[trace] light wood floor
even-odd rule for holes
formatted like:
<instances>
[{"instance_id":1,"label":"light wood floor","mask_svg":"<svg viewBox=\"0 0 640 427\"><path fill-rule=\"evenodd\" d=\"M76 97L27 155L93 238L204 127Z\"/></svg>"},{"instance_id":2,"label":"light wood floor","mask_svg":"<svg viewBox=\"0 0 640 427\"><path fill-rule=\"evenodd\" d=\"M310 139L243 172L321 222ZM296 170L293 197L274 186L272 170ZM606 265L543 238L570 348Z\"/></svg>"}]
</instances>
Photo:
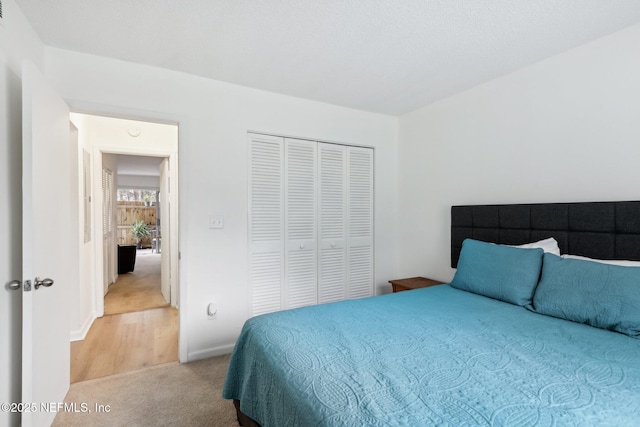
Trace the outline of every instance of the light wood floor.
<instances>
[{"instance_id":1,"label":"light wood floor","mask_svg":"<svg viewBox=\"0 0 640 427\"><path fill-rule=\"evenodd\" d=\"M137 257L134 272L120 275L116 283L112 284L105 299L105 316L95 320L84 340L71 343L71 382L73 383L139 369L178 360L178 311L173 307L169 306L160 291L160 255L143 254Z\"/></svg>"},{"instance_id":2,"label":"light wood floor","mask_svg":"<svg viewBox=\"0 0 640 427\"><path fill-rule=\"evenodd\" d=\"M77 382L140 369L147 367L178 360L178 312L173 306L149 310L105 316L95 320L84 340L71 343L71 383Z\"/></svg>"},{"instance_id":3,"label":"light wood floor","mask_svg":"<svg viewBox=\"0 0 640 427\"><path fill-rule=\"evenodd\" d=\"M169 305L163 296L160 289L161 274L160 263L161 255L142 252L137 255L135 265L134 271L129 273L119 275L117 281L109 286L109 290L104 300L104 311L105 315L144 310L152 308L165 307Z\"/></svg>"}]
</instances>

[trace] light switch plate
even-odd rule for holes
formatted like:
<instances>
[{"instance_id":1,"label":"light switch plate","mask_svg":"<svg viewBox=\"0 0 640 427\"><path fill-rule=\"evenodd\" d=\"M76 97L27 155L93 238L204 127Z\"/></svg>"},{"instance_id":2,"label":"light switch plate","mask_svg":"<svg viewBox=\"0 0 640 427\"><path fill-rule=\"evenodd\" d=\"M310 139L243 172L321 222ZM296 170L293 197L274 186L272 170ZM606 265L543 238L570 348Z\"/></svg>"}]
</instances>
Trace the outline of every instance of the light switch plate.
<instances>
[{"instance_id":1,"label":"light switch plate","mask_svg":"<svg viewBox=\"0 0 640 427\"><path fill-rule=\"evenodd\" d=\"M212 229L220 229L224 228L224 217L222 216L210 216L209 221L209 228Z\"/></svg>"}]
</instances>

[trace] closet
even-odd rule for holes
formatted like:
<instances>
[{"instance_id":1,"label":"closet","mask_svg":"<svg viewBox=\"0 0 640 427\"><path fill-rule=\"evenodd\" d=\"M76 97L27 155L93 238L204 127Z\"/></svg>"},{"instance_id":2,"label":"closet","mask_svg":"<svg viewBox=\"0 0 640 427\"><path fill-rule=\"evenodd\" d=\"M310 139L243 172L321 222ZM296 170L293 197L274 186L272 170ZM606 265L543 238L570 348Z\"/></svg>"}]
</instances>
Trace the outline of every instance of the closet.
<instances>
[{"instance_id":1,"label":"closet","mask_svg":"<svg viewBox=\"0 0 640 427\"><path fill-rule=\"evenodd\" d=\"M249 274L250 316L279 310L373 295L373 149L367 148L249 133Z\"/></svg>"}]
</instances>

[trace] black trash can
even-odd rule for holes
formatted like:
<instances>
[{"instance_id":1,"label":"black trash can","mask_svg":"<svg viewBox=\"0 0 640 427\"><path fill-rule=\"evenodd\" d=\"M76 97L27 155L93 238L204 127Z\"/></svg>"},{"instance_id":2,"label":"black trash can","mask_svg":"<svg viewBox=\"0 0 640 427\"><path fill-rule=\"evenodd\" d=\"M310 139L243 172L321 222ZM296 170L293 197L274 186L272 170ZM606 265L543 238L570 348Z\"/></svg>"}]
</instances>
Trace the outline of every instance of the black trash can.
<instances>
[{"instance_id":1,"label":"black trash can","mask_svg":"<svg viewBox=\"0 0 640 427\"><path fill-rule=\"evenodd\" d=\"M118 274L125 274L134 271L135 264L136 258L136 245L118 245Z\"/></svg>"}]
</instances>

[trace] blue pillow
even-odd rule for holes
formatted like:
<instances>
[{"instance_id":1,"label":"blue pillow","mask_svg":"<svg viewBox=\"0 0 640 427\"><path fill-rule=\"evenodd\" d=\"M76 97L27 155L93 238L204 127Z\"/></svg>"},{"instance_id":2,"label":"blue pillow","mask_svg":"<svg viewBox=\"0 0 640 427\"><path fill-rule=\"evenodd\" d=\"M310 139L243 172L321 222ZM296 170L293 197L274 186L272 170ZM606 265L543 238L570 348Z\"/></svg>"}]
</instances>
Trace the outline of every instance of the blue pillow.
<instances>
[{"instance_id":1,"label":"blue pillow","mask_svg":"<svg viewBox=\"0 0 640 427\"><path fill-rule=\"evenodd\" d=\"M566 259L550 254L544 254L542 275L533 299L532 310L539 313L586 324L599 328L611 330L635 337L640 337L640 268L609 265L595 262L573 259Z\"/></svg>"},{"instance_id":2,"label":"blue pillow","mask_svg":"<svg viewBox=\"0 0 640 427\"><path fill-rule=\"evenodd\" d=\"M470 239L466 239L463 243L456 273L450 285L455 288L475 293L521 306L530 304L540 276L542 261L543 250L539 248L527 249L493 244Z\"/></svg>"}]
</instances>

